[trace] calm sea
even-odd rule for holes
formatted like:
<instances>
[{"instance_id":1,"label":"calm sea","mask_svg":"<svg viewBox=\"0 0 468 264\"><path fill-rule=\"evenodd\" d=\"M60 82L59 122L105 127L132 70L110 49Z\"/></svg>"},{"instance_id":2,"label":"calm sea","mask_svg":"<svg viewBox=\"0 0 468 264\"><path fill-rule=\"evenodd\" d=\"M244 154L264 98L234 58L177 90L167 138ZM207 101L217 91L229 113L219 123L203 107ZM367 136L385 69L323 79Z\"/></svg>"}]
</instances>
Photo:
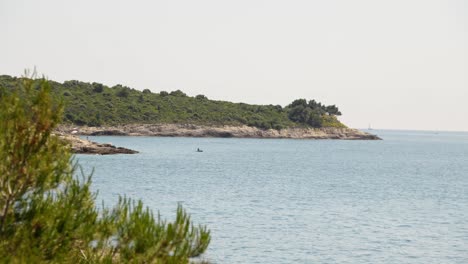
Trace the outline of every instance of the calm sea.
<instances>
[{"instance_id":1,"label":"calm sea","mask_svg":"<svg viewBox=\"0 0 468 264\"><path fill-rule=\"evenodd\" d=\"M94 188L99 191L99 197L107 204L115 203L120 194L144 201L150 208L160 211L163 217L173 220L177 203L181 203L197 223L205 224L212 230L212 243L204 258L218 263L468 263L468 133L404 131L375 131L384 141L357 141L266 139L188 138L130 137L89 137L94 141L114 144L141 151L136 155L90 156L78 154L77 159L87 172L94 168ZM203 149L201 153L196 152L197 148Z\"/></svg>"}]
</instances>

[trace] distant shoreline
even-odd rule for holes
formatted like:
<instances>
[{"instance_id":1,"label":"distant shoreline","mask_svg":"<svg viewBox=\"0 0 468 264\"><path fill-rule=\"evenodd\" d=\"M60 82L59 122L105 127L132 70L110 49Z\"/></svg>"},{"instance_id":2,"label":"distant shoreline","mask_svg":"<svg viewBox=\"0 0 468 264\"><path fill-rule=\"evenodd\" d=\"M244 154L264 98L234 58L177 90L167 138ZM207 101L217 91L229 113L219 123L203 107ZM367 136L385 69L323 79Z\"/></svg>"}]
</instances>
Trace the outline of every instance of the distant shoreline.
<instances>
[{"instance_id":1,"label":"distant shoreline","mask_svg":"<svg viewBox=\"0 0 468 264\"><path fill-rule=\"evenodd\" d=\"M59 126L57 130L61 133L72 135L99 136L99 135L130 136L147 136L170 137L208 137L231 138L276 138L305 139L326 139L349 140L382 140L378 136L355 129L347 128L334 128L330 127L324 128L288 128L279 130L271 129L266 130L247 126L210 126L186 124L126 124L128 125L92 127L85 126L63 125Z\"/></svg>"}]
</instances>

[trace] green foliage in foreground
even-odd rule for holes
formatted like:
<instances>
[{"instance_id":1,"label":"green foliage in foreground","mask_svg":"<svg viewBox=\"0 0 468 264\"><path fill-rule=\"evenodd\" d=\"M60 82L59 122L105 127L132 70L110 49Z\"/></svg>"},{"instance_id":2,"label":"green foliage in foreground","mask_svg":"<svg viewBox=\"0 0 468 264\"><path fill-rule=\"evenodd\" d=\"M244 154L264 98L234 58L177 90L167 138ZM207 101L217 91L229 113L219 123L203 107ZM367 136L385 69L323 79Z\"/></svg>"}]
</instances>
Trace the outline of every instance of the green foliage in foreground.
<instances>
[{"instance_id":1,"label":"green foliage in foreground","mask_svg":"<svg viewBox=\"0 0 468 264\"><path fill-rule=\"evenodd\" d=\"M75 167L70 160L71 156L69 146L50 133L60 120L63 107L50 97L51 86L44 80L33 81L29 79L22 79L13 93L0 90L0 260L7 263L174 263L186 263L206 250L210 241L210 233L204 226L194 227L189 217L182 208L178 206L176 219L172 222L163 221L142 205L141 201L136 202L126 198L121 198L116 206L98 211L95 205L96 194L92 193L90 189L91 181L89 176L78 180L74 175Z\"/></svg>"},{"instance_id":2,"label":"green foliage in foreground","mask_svg":"<svg viewBox=\"0 0 468 264\"><path fill-rule=\"evenodd\" d=\"M71 124L94 126L139 123L151 124L158 123L175 123L209 125L246 125L266 129L280 129L290 127L345 127L335 116L342 115L336 106L326 106L313 100L307 102L305 99L300 99L285 107L278 105L249 105L249 104L210 100L204 94L191 97L180 91L153 93L147 89L140 91L121 85L117 85L111 88L99 83L88 83L77 81L65 81L64 83L50 82L53 93L64 98L65 104L64 121ZM18 78L2 75L0 79L0 86L13 87Z\"/></svg>"}]
</instances>

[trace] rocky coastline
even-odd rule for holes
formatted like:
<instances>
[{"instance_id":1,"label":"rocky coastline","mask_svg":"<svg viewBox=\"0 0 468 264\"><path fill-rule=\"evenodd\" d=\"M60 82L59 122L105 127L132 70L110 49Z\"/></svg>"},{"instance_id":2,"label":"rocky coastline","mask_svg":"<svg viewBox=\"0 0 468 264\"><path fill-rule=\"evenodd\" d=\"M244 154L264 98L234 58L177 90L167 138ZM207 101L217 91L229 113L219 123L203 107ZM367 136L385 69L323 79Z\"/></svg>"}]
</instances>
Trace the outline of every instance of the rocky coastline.
<instances>
[{"instance_id":1,"label":"rocky coastline","mask_svg":"<svg viewBox=\"0 0 468 264\"><path fill-rule=\"evenodd\" d=\"M280 130L276 130L272 129L264 130L258 128L246 126L209 126L186 124L126 124L128 125L95 127L63 125L57 129L59 133L66 135L77 135L96 136L101 135L124 136L149 136L172 137L219 137L228 138L232 137L237 138L280 138L303 139L328 139L351 140L381 140L378 136L367 133L356 129L346 128L288 128Z\"/></svg>"}]
</instances>

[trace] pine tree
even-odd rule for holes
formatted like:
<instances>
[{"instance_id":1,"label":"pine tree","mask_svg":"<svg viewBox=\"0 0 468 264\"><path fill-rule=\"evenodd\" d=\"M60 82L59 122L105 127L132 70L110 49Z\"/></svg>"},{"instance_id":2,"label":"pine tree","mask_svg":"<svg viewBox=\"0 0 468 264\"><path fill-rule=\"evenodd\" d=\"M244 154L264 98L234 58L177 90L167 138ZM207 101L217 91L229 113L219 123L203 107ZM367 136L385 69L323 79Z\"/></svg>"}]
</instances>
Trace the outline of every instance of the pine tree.
<instances>
[{"instance_id":1,"label":"pine tree","mask_svg":"<svg viewBox=\"0 0 468 264\"><path fill-rule=\"evenodd\" d=\"M53 134L53 130L60 121L64 106L52 97L48 81L44 79L21 78L13 91L0 90L0 259L9 263L72 263L186 263L205 252L210 241L210 232L203 226L194 227L188 214L179 205L175 221L168 222L154 216L151 210L143 206L142 202L122 197L114 207L98 210L95 205L96 194L90 190L91 176L76 177L77 164L73 163L69 146Z\"/></svg>"}]
</instances>

